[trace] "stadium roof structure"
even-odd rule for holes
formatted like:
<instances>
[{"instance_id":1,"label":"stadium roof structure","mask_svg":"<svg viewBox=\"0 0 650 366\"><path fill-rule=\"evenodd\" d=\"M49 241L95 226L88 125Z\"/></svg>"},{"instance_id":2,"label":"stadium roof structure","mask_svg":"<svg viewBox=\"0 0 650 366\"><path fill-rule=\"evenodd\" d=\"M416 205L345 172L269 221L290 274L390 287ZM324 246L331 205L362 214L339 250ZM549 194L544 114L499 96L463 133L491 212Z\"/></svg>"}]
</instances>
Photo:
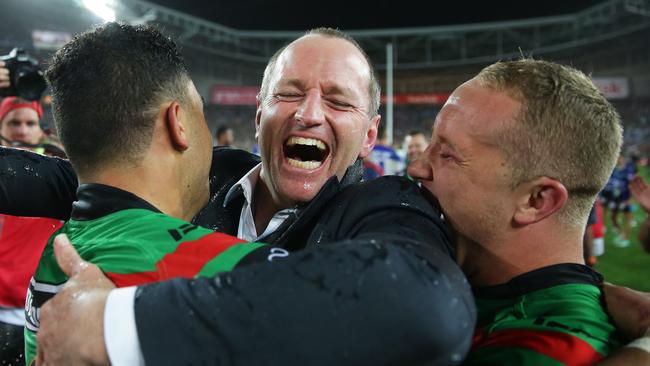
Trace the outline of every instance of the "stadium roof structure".
<instances>
[{"instance_id":1,"label":"stadium roof structure","mask_svg":"<svg viewBox=\"0 0 650 366\"><path fill-rule=\"evenodd\" d=\"M538 55L577 48L650 28L650 0L609 0L572 14L508 21L427 27L383 29L353 30L348 32L362 45L379 69L385 69L386 45L391 43L394 55L394 66L396 70L415 70L464 65L481 64L528 55ZM184 46L237 62L264 65L275 50L299 36L302 32L290 31L251 31L234 29L146 1L136 0L119 0L118 18L133 22L152 23L161 26Z\"/></svg>"},{"instance_id":2,"label":"stadium roof structure","mask_svg":"<svg viewBox=\"0 0 650 366\"><path fill-rule=\"evenodd\" d=\"M648 58L647 40L650 36L650 0L607 0L569 14L515 20L410 28L347 30L364 48L381 74L386 70L387 44L391 44L397 92L413 92L450 91L487 64L500 60L531 56L572 64L588 73L609 69L641 62ZM101 21L83 6L84 2L92 1L113 3L118 20L139 24L153 24L176 40L180 46L199 89L205 95L213 85L259 85L263 70L269 58L276 50L303 33L299 31L265 31L236 29L154 3L141 0L4 0L0 24L0 50L6 52L15 46L21 46L41 59L47 59L54 48L39 48L32 39L34 31L39 30L76 34ZM637 69L627 68L631 73Z\"/></svg>"}]
</instances>

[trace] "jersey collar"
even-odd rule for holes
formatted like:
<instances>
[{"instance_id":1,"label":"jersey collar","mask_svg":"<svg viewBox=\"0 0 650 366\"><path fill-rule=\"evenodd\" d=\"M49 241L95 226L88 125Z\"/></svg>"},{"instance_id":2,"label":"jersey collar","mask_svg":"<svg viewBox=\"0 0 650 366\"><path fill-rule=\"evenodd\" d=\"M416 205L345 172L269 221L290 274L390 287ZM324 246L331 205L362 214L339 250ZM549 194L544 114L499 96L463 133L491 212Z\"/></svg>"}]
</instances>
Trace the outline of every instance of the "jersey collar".
<instances>
[{"instance_id":1,"label":"jersey collar","mask_svg":"<svg viewBox=\"0 0 650 366\"><path fill-rule=\"evenodd\" d=\"M473 287L473 292L476 297L485 298L505 298L521 296L531 292L550 287L566 284L589 284L597 286L601 285L604 277L599 273L587 266L581 264L571 263L565 263L548 266L525 273L512 279L508 283L493 286Z\"/></svg>"},{"instance_id":2,"label":"jersey collar","mask_svg":"<svg viewBox=\"0 0 650 366\"><path fill-rule=\"evenodd\" d=\"M127 209L144 209L159 213L161 211L143 199L131 193L118 188L106 185L92 183L94 184L81 184L77 189L77 200L73 204L71 215L71 219L79 221L91 220L105 216L115 212Z\"/></svg>"}]
</instances>

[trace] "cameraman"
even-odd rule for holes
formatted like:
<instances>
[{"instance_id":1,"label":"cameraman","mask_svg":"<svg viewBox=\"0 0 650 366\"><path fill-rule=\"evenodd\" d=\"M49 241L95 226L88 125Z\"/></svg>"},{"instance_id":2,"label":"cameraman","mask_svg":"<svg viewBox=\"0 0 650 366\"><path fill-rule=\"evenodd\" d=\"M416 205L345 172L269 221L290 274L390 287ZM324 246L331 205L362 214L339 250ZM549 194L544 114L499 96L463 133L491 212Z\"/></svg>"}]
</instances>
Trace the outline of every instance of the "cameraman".
<instances>
[{"instance_id":1,"label":"cameraman","mask_svg":"<svg viewBox=\"0 0 650 366\"><path fill-rule=\"evenodd\" d=\"M5 64L4 61L0 61L0 88L6 88L10 86L9 74L9 70L5 68Z\"/></svg>"}]
</instances>

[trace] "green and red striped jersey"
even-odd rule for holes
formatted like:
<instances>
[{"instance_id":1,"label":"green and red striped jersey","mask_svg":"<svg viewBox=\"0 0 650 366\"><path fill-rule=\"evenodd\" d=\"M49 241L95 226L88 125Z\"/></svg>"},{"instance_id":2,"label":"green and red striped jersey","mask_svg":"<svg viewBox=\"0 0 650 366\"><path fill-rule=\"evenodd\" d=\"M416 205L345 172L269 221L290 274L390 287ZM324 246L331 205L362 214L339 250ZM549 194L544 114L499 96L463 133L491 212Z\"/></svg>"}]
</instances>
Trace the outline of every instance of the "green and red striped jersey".
<instances>
[{"instance_id":1,"label":"green and red striped jersey","mask_svg":"<svg viewBox=\"0 0 650 366\"><path fill-rule=\"evenodd\" d=\"M478 312L477 326L472 347L465 364L470 365L592 365L622 345L623 341L617 333L602 305L602 296L599 286L603 278L588 267L576 264L561 264L543 268L520 276L503 285L474 289Z\"/></svg>"},{"instance_id":2,"label":"green and red striped jersey","mask_svg":"<svg viewBox=\"0 0 650 366\"><path fill-rule=\"evenodd\" d=\"M62 272L55 259L53 248L53 236L63 233L67 235L82 258L98 266L118 288L181 277L213 276L219 272L231 270L239 265L288 254L284 250L259 243L247 242L231 236L214 232L162 213L146 202L128 192L111 187L95 184L81 185L77 193L79 199L73 208L71 220L67 222L49 239L29 286L26 303L25 356L28 366L36 354L36 332L39 326L39 310L43 303L55 295L67 280L67 276Z\"/></svg>"}]
</instances>

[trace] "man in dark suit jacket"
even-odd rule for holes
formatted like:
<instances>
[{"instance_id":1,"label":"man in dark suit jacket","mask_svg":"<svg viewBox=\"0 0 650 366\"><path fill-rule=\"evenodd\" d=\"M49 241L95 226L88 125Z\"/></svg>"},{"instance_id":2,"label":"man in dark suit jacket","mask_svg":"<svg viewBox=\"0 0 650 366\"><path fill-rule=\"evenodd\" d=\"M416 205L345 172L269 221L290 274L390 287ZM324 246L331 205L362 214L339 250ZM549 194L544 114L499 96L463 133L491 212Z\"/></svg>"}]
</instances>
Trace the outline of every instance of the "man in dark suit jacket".
<instances>
[{"instance_id":1,"label":"man in dark suit jacket","mask_svg":"<svg viewBox=\"0 0 650 366\"><path fill-rule=\"evenodd\" d=\"M475 314L472 299L464 277L454 262L449 234L437 213L421 195L417 185L396 176L361 184L361 161L374 146L378 125L379 85L366 55L351 37L331 29L317 29L296 40L272 57L265 72L255 120L262 159L238 150L215 149L211 169L211 200L194 218L194 223L247 239L268 242L295 253L281 261L255 264L213 279L170 282L111 291L110 283L102 280L95 266L77 267L75 285L93 282L83 290L75 287L64 288L42 311L39 343L45 363L72 364L82 362L124 364L229 364L244 365L273 364L346 365L459 364L469 346ZM66 216L74 195L75 177L68 164L9 152L2 163L8 171L29 161L35 172L19 172L3 182L0 192L1 209L12 213ZM27 184L37 184L40 194L28 197L15 196Z\"/></svg>"}]
</instances>

